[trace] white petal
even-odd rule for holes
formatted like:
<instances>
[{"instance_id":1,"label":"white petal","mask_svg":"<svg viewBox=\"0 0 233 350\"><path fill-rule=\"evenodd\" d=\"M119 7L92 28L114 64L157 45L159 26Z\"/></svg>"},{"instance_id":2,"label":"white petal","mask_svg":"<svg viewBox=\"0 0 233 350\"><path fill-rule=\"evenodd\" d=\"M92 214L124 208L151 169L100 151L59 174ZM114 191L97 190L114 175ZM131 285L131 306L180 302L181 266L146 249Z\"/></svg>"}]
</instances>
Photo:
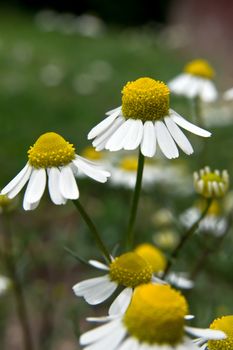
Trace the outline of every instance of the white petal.
<instances>
[{"instance_id":1,"label":"white petal","mask_svg":"<svg viewBox=\"0 0 233 350\"><path fill-rule=\"evenodd\" d=\"M158 121L155 123L155 127L158 143L161 149L161 150L168 159L176 158L180 155L179 154L177 147L168 130L164 123L160 121Z\"/></svg>"},{"instance_id":2,"label":"white petal","mask_svg":"<svg viewBox=\"0 0 233 350\"><path fill-rule=\"evenodd\" d=\"M60 190L63 197L69 199L75 199L79 198L79 192L75 178L70 166L63 166L60 173L59 186Z\"/></svg>"},{"instance_id":3,"label":"white petal","mask_svg":"<svg viewBox=\"0 0 233 350\"><path fill-rule=\"evenodd\" d=\"M131 119L130 118L131 122L127 136L127 137L124 142L123 148L126 150L132 150L136 149L139 145L142 139L143 133L143 124L141 120L137 120Z\"/></svg>"},{"instance_id":4,"label":"white petal","mask_svg":"<svg viewBox=\"0 0 233 350\"><path fill-rule=\"evenodd\" d=\"M116 111L108 117L106 118L98 124L93 128L91 130L88 135L88 139L92 139L99 135L100 134L107 129L118 116L120 112L118 111Z\"/></svg>"},{"instance_id":5,"label":"white petal","mask_svg":"<svg viewBox=\"0 0 233 350\"><path fill-rule=\"evenodd\" d=\"M24 202L27 203L32 204L38 202L41 198L44 192L46 184L46 172L44 168L39 168L41 169L33 169L27 187L24 197Z\"/></svg>"},{"instance_id":6,"label":"white petal","mask_svg":"<svg viewBox=\"0 0 233 350\"><path fill-rule=\"evenodd\" d=\"M65 204L66 202L66 200L62 195L60 191L59 182L60 174L60 170L57 168L53 167L49 169L48 170L48 186L50 197L53 203L57 205Z\"/></svg>"},{"instance_id":7,"label":"white petal","mask_svg":"<svg viewBox=\"0 0 233 350\"><path fill-rule=\"evenodd\" d=\"M110 281L110 280L107 274L106 276L94 278L84 281L81 282L76 284L73 288L74 293L78 296L83 296L84 298L89 304L94 305L98 304L102 302L108 298L116 289L118 285L114 282Z\"/></svg>"},{"instance_id":8,"label":"white petal","mask_svg":"<svg viewBox=\"0 0 233 350\"><path fill-rule=\"evenodd\" d=\"M121 322L122 321L118 319L98 327L83 334L80 338L80 343L81 345L85 345L90 344L99 340L104 337L105 337L110 334L116 329L120 327Z\"/></svg>"},{"instance_id":9,"label":"white petal","mask_svg":"<svg viewBox=\"0 0 233 350\"><path fill-rule=\"evenodd\" d=\"M131 301L133 291L132 288L125 288L112 303L109 309L109 315L114 315L121 314L123 315L126 311Z\"/></svg>"},{"instance_id":10,"label":"white petal","mask_svg":"<svg viewBox=\"0 0 233 350\"><path fill-rule=\"evenodd\" d=\"M181 127L199 136L206 137L210 137L211 135L211 133L189 122L178 114L175 111L171 110L171 117L175 123L179 125Z\"/></svg>"},{"instance_id":11,"label":"white petal","mask_svg":"<svg viewBox=\"0 0 233 350\"><path fill-rule=\"evenodd\" d=\"M119 348L119 350L135 350L139 349L139 345L138 341L134 338L128 338L128 339L123 342L123 343Z\"/></svg>"},{"instance_id":12,"label":"white petal","mask_svg":"<svg viewBox=\"0 0 233 350\"><path fill-rule=\"evenodd\" d=\"M7 194L10 199L14 198L20 191L23 187L29 178L32 170L32 167L31 167L28 162L24 167L16 176L16 177L11 180L9 184L4 187L0 193L4 195Z\"/></svg>"},{"instance_id":13,"label":"white petal","mask_svg":"<svg viewBox=\"0 0 233 350\"><path fill-rule=\"evenodd\" d=\"M28 211L36 209L38 206L40 201L38 201L34 203L29 203L25 201L24 200L23 205L24 210Z\"/></svg>"},{"instance_id":14,"label":"white petal","mask_svg":"<svg viewBox=\"0 0 233 350\"><path fill-rule=\"evenodd\" d=\"M229 101L233 99L233 88L231 88L227 90L223 93L223 99L227 101Z\"/></svg>"},{"instance_id":15,"label":"white petal","mask_svg":"<svg viewBox=\"0 0 233 350\"><path fill-rule=\"evenodd\" d=\"M93 147L97 148L95 149L97 150L103 150L106 144L109 139L120 126L124 123L125 119L123 117L119 117L115 119L109 128L95 138L95 139L92 143Z\"/></svg>"},{"instance_id":16,"label":"white petal","mask_svg":"<svg viewBox=\"0 0 233 350\"><path fill-rule=\"evenodd\" d=\"M84 173L88 176L97 181L103 183L107 181L107 179L110 175L110 173L100 168L101 167L97 168L96 166L89 165L91 164L83 158L82 159L77 156L75 160L73 160L73 164L79 169L79 167L82 171Z\"/></svg>"},{"instance_id":17,"label":"white petal","mask_svg":"<svg viewBox=\"0 0 233 350\"><path fill-rule=\"evenodd\" d=\"M126 329L122 326L118 326L116 329L112 330L111 334L109 334L102 339L95 343L89 346L84 348L83 350L100 350L109 349L114 350L118 349L118 345L120 344L126 333Z\"/></svg>"},{"instance_id":18,"label":"white petal","mask_svg":"<svg viewBox=\"0 0 233 350\"><path fill-rule=\"evenodd\" d=\"M111 151L117 151L123 148L124 142L128 133L131 123L131 119L128 119L118 128L110 138L106 144L105 148Z\"/></svg>"},{"instance_id":19,"label":"white petal","mask_svg":"<svg viewBox=\"0 0 233 350\"><path fill-rule=\"evenodd\" d=\"M106 265L98 261L94 260L89 260L88 263L93 266L97 268L98 269L108 271L109 269L110 268Z\"/></svg>"},{"instance_id":20,"label":"white petal","mask_svg":"<svg viewBox=\"0 0 233 350\"><path fill-rule=\"evenodd\" d=\"M167 277L167 281L177 287L183 289L189 289L193 288L194 284L194 282L184 276L183 273L178 273L172 272L170 273L169 273Z\"/></svg>"},{"instance_id":21,"label":"white petal","mask_svg":"<svg viewBox=\"0 0 233 350\"><path fill-rule=\"evenodd\" d=\"M215 86L212 81L206 79L203 85L202 90L200 94L201 99L206 102L212 102L216 100L218 96L217 90Z\"/></svg>"},{"instance_id":22,"label":"white petal","mask_svg":"<svg viewBox=\"0 0 233 350\"><path fill-rule=\"evenodd\" d=\"M121 106L118 107L108 111L104 114L109 115L110 115L118 111L120 112L121 110Z\"/></svg>"},{"instance_id":23,"label":"white petal","mask_svg":"<svg viewBox=\"0 0 233 350\"><path fill-rule=\"evenodd\" d=\"M173 138L178 145L185 153L189 155L193 153L193 149L191 144L187 138L177 125L172 119L171 117L165 117L165 122L167 127Z\"/></svg>"},{"instance_id":24,"label":"white petal","mask_svg":"<svg viewBox=\"0 0 233 350\"><path fill-rule=\"evenodd\" d=\"M195 316L190 314L191 315L185 315L184 318L186 320L191 320L195 318Z\"/></svg>"},{"instance_id":25,"label":"white petal","mask_svg":"<svg viewBox=\"0 0 233 350\"><path fill-rule=\"evenodd\" d=\"M103 323L111 321L115 319L119 319L119 315L114 315L116 316L110 316L94 317L87 317L86 320L92 322Z\"/></svg>"},{"instance_id":26,"label":"white petal","mask_svg":"<svg viewBox=\"0 0 233 350\"><path fill-rule=\"evenodd\" d=\"M196 337L200 337L207 340L217 340L226 339L226 337L227 337L225 333L219 330L206 329L191 327L187 327L186 325L185 329L188 333Z\"/></svg>"},{"instance_id":27,"label":"white petal","mask_svg":"<svg viewBox=\"0 0 233 350\"><path fill-rule=\"evenodd\" d=\"M153 157L156 151L156 134L153 122L151 121L147 121L144 123L143 130L143 136L141 144L141 151L143 155L149 157Z\"/></svg>"},{"instance_id":28,"label":"white petal","mask_svg":"<svg viewBox=\"0 0 233 350\"><path fill-rule=\"evenodd\" d=\"M191 85L190 84L191 76L188 74L184 74L186 73L178 75L176 78L175 78L167 83L171 91L172 92L176 94L185 94L186 92L186 88Z\"/></svg>"}]
</instances>

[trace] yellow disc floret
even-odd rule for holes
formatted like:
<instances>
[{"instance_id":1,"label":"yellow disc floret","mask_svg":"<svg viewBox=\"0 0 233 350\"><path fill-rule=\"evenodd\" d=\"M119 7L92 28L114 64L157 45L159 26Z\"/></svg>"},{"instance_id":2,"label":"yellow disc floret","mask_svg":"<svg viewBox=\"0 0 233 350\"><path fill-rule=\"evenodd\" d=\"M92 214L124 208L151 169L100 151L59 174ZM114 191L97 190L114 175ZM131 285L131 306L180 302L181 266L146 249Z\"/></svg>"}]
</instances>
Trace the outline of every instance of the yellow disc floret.
<instances>
[{"instance_id":1,"label":"yellow disc floret","mask_svg":"<svg viewBox=\"0 0 233 350\"><path fill-rule=\"evenodd\" d=\"M124 157L126 158L122 159L119 165L120 168L126 171L132 172L136 172L137 171L138 163L138 159L135 157Z\"/></svg>"},{"instance_id":2,"label":"yellow disc floret","mask_svg":"<svg viewBox=\"0 0 233 350\"><path fill-rule=\"evenodd\" d=\"M215 320L214 321L210 326L210 329L223 331L226 335L226 339L218 340L209 340L208 343L208 349L211 350L232 350L233 348L233 315L228 315L230 316L224 316Z\"/></svg>"},{"instance_id":3,"label":"yellow disc floret","mask_svg":"<svg viewBox=\"0 0 233 350\"><path fill-rule=\"evenodd\" d=\"M38 168L60 167L69 164L75 157L75 149L73 145L68 142L62 137L58 134L53 132L49 132L40 136L33 146L29 148L28 154L29 162L33 167Z\"/></svg>"},{"instance_id":4,"label":"yellow disc floret","mask_svg":"<svg viewBox=\"0 0 233 350\"><path fill-rule=\"evenodd\" d=\"M137 254L133 252L129 252L122 255L116 258L110 265L110 272L109 272L111 280L112 280L124 286L133 288L141 284L147 283L151 281L152 275L152 267L141 257Z\"/></svg>"},{"instance_id":5,"label":"yellow disc floret","mask_svg":"<svg viewBox=\"0 0 233 350\"><path fill-rule=\"evenodd\" d=\"M147 261L152 267L154 273L157 273L161 271L164 271L165 268L167 263L165 255L163 254L161 250L150 244L145 243L138 246L135 250L135 252Z\"/></svg>"},{"instance_id":6,"label":"yellow disc floret","mask_svg":"<svg viewBox=\"0 0 233 350\"><path fill-rule=\"evenodd\" d=\"M135 81L129 82L123 87L122 94L122 111L125 118L140 119L143 121L152 121L161 119L169 113L169 97L170 93L169 89L166 84L160 81L145 77L146 78L140 78Z\"/></svg>"},{"instance_id":7,"label":"yellow disc floret","mask_svg":"<svg viewBox=\"0 0 233 350\"><path fill-rule=\"evenodd\" d=\"M97 152L94 147L88 146L90 147L87 147L83 150L81 154L82 156L91 160L99 160L103 158L103 153L101 152Z\"/></svg>"},{"instance_id":8,"label":"yellow disc floret","mask_svg":"<svg viewBox=\"0 0 233 350\"><path fill-rule=\"evenodd\" d=\"M208 79L213 79L215 72L213 69L206 60L202 59L198 59L190 62L184 67L184 71L192 75L197 76Z\"/></svg>"},{"instance_id":9,"label":"yellow disc floret","mask_svg":"<svg viewBox=\"0 0 233 350\"><path fill-rule=\"evenodd\" d=\"M182 339L184 332L184 317L188 312L188 306L186 300L179 292L167 285L156 285L148 284L140 286L135 289L131 303L126 312L124 318L124 322L130 335L137 338L140 342L145 342L149 344L164 344L175 345L182 341Z\"/></svg>"}]
</instances>

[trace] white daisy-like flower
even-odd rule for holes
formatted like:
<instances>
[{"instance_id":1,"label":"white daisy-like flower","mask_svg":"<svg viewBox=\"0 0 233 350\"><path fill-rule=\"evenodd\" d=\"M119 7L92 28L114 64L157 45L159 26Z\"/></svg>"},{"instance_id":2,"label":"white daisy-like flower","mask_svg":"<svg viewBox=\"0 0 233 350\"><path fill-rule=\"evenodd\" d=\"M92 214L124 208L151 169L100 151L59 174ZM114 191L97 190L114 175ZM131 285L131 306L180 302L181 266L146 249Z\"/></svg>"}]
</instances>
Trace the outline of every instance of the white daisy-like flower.
<instances>
[{"instance_id":1,"label":"white daisy-like flower","mask_svg":"<svg viewBox=\"0 0 233 350\"><path fill-rule=\"evenodd\" d=\"M215 213L210 210L211 211L208 211L205 217L201 221L197 230L198 233L203 234L212 235L218 237L222 236L226 231L227 227L227 221L225 217L220 216L220 215ZM180 219L183 225L188 228L192 226L200 217L202 213L199 207L193 207L188 209L180 216Z\"/></svg>"},{"instance_id":2,"label":"white daisy-like flower","mask_svg":"<svg viewBox=\"0 0 233 350\"><path fill-rule=\"evenodd\" d=\"M158 248L151 244L147 243L144 243L139 245L135 248L135 252L148 262L152 267L153 271L153 274L159 278L163 276L165 269L167 265L167 259L163 252ZM185 289L189 289L193 288L194 284L194 282L189 279L187 274L184 272L171 272L166 275L165 281L174 286L178 288Z\"/></svg>"},{"instance_id":3,"label":"white daisy-like flower","mask_svg":"<svg viewBox=\"0 0 233 350\"><path fill-rule=\"evenodd\" d=\"M218 93L212 79L213 79L215 73L213 69L206 60L201 59L197 59L190 62L184 67L184 72L179 75L172 80L167 83L172 93L184 96L191 99L198 97L205 102L212 102L216 100L218 96Z\"/></svg>"},{"instance_id":4,"label":"white daisy-like flower","mask_svg":"<svg viewBox=\"0 0 233 350\"><path fill-rule=\"evenodd\" d=\"M73 286L73 290L75 295L83 297L86 301L88 303L92 305L96 305L101 303L108 299L115 291L119 287L124 287L123 291L118 295L109 308L109 314L113 315L125 312L131 300L133 291L135 287L141 284L152 282L158 282L165 283L154 276L152 266L143 258L134 252L130 252L121 255L112 260L109 266L94 260L90 260L89 263L95 267L102 270L107 271L107 273L103 276L82 281Z\"/></svg>"},{"instance_id":5,"label":"white daisy-like flower","mask_svg":"<svg viewBox=\"0 0 233 350\"><path fill-rule=\"evenodd\" d=\"M229 188L229 175L226 169L221 172L218 170L211 171L210 167L206 166L198 172L194 172L193 176L194 182L194 187L197 193L201 194L203 197L208 198L217 198L222 197L225 195Z\"/></svg>"},{"instance_id":6,"label":"white daisy-like flower","mask_svg":"<svg viewBox=\"0 0 233 350\"><path fill-rule=\"evenodd\" d=\"M210 132L200 128L189 122L169 107L169 88L162 82L147 77L138 79L125 85L122 91L122 106L107 112L108 117L94 127L88 134L88 139L94 139L93 144L97 151L105 149L111 151L128 150L132 150L136 149L140 146L142 154L147 157L153 157L156 152L156 145L158 144L163 154L170 159L179 157L179 153L177 145L188 155L193 154L193 148L189 141L180 128L181 127L199 136L206 137L211 136Z\"/></svg>"},{"instance_id":7,"label":"white daisy-like flower","mask_svg":"<svg viewBox=\"0 0 233 350\"><path fill-rule=\"evenodd\" d=\"M48 186L50 197L53 203L57 205L65 204L68 199L75 199L79 198L79 192L75 177L80 170L88 176L99 182L105 183L110 175L110 173L104 170L98 165L76 154L74 146L68 142L62 137L56 133L52 132L48 132L40 136L33 146L28 150L28 161L24 168L19 173L1 192L2 195L7 195L9 199L14 198L21 190L28 181L27 188L24 197L23 206L25 210L33 210L38 206L45 189L48 175Z\"/></svg>"},{"instance_id":8,"label":"white daisy-like flower","mask_svg":"<svg viewBox=\"0 0 233 350\"><path fill-rule=\"evenodd\" d=\"M207 343L205 340L201 339L197 339L195 343L199 346L201 350L229 350L233 349L233 315L228 315L216 319L211 323L210 328L212 330L216 330L224 332L226 335L225 339L217 339L209 340Z\"/></svg>"},{"instance_id":9,"label":"white daisy-like flower","mask_svg":"<svg viewBox=\"0 0 233 350\"><path fill-rule=\"evenodd\" d=\"M4 276L0 276L0 295L2 295L7 291L11 284L10 279Z\"/></svg>"},{"instance_id":10,"label":"white daisy-like flower","mask_svg":"<svg viewBox=\"0 0 233 350\"><path fill-rule=\"evenodd\" d=\"M227 90L223 93L223 99L226 101L233 101L233 87Z\"/></svg>"},{"instance_id":11,"label":"white daisy-like flower","mask_svg":"<svg viewBox=\"0 0 233 350\"><path fill-rule=\"evenodd\" d=\"M185 319L190 319L190 315L187 315L188 311L188 307L186 299L177 291L166 285L162 285L144 284L136 288L133 294L132 300L124 315L121 315L103 318L89 318L90 321L103 322L107 323L83 334L80 338L80 344L84 346L84 350L101 350L105 349L112 350L185 350L198 350L199 346L192 341L190 336L199 337L206 341L210 339L224 339L226 336L224 332L216 330L204 329L196 328L185 326Z\"/></svg>"}]
</instances>

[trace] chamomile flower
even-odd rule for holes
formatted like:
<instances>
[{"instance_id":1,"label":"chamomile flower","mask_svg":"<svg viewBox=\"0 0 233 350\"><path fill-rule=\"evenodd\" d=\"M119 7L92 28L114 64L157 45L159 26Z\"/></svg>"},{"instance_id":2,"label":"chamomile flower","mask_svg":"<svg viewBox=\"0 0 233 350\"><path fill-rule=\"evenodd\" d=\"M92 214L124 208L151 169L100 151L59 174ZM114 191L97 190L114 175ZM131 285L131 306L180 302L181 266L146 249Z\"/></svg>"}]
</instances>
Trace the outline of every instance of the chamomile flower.
<instances>
[{"instance_id":1,"label":"chamomile flower","mask_svg":"<svg viewBox=\"0 0 233 350\"><path fill-rule=\"evenodd\" d=\"M163 252L152 244L144 243L139 245L135 248L135 252L148 262L152 267L154 275L158 277L158 278L162 277L163 273L164 272L167 265L167 259ZM183 289L189 289L193 287L193 281L190 280L184 272L170 272L166 277L166 281L176 287Z\"/></svg>"},{"instance_id":2,"label":"chamomile flower","mask_svg":"<svg viewBox=\"0 0 233 350\"><path fill-rule=\"evenodd\" d=\"M123 313L127 308L131 300L134 288L138 285L148 283L152 281L157 282L157 278L153 277L153 269L151 265L139 255L134 252L130 252L121 255L112 260L109 266L103 264L97 261L90 260L90 264L99 269L107 271L107 274L101 277L93 278L80 282L73 286L73 290L75 295L84 297L87 303L92 305L96 305L101 303L110 297L119 286L124 287L123 291L119 294L110 307L109 314L114 314Z\"/></svg>"},{"instance_id":3,"label":"chamomile flower","mask_svg":"<svg viewBox=\"0 0 233 350\"><path fill-rule=\"evenodd\" d=\"M201 350L231 350L233 347L233 315L227 315L229 316L224 316L220 318L215 319L210 326L211 331L212 330L217 330L221 331L225 333L226 337L222 339L213 339L206 342L200 339L197 340L197 344L201 346Z\"/></svg>"},{"instance_id":4,"label":"chamomile flower","mask_svg":"<svg viewBox=\"0 0 233 350\"><path fill-rule=\"evenodd\" d=\"M229 176L227 170L223 170L221 173L219 170L210 171L212 170L207 166L206 167L202 169L198 172L194 172L193 177L194 181L194 185L196 192L202 195L203 197L208 198L216 198L223 197L226 193L228 191L229 185Z\"/></svg>"},{"instance_id":5,"label":"chamomile flower","mask_svg":"<svg viewBox=\"0 0 233 350\"><path fill-rule=\"evenodd\" d=\"M187 301L179 292L166 285L162 285L144 284L136 288L133 294L132 301L124 314L112 317L100 318L89 318L90 321L103 322L107 323L83 334L80 338L80 344L84 346L84 350L101 350L105 349L112 350L183 350L198 350L199 348L190 338L188 335L198 336L205 340L214 339L222 339L226 336L222 331L189 327L185 326L185 319L189 319Z\"/></svg>"},{"instance_id":6,"label":"chamomile flower","mask_svg":"<svg viewBox=\"0 0 233 350\"><path fill-rule=\"evenodd\" d=\"M7 291L11 284L10 279L4 276L0 276L0 295L2 295Z\"/></svg>"},{"instance_id":7,"label":"chamomile flower","mask_svg":"<svg viewBox=\"0 0 233 350\"><path fill-rule=\"evenodd\" d=\"M233 87L227 90L223 93L223 99L226 101L233 101Z\"/></svg>"},{"instance_id":8,"label":"chamomile flower","mask_svg":"<svg viewBox=\"0 0 233 350\"><path fill-rule=\"evenodd\" d=\"M25 210L33 210L38 206L45 189L48 175L48 186L50 197L53 203L57 205L65 204L68 199L75 199L79 198L79 192L75 177L80 170L90 177L99 182L105 183L110 174L94 163L76 154L74 146L68 142L62 137L56 133L52 132L48 132L40 136L32 147L28 150L28 161L24 168L19 173L1 192L2 195L7 195L9 199L14 198L21 190L28 181L27 188L24 197L23 206Z\"/></svg>"},{"instance_id":9,"label":"chamomile flower","mask_svg":"<svg viewBox=\"0 0 233 350\"><path fill-rule=\"evenodd\" d=\"M185 96L188 98L192 98L199 97L203 101L208 102L212 102L217 99L218 95L216 88L213 82L213 78L215 74L214 70L206 60L201 59L197 59L188 63L184 68L184 72L179 75L169 82L168 81L168 85L172 93Z\"/></svg>"},{"instance_id":10,"label":"chamomile flower","mask_svg":"<svg viewBox=\"0 0 233 350\"><path fill-rule=\"evenodd\" d=\"M227 222L226 218L222 216L219 204L215 199L212 203L206 215L202 220L199 225L197 232L201 234L211 235L216 237L220 237L226 232L227 226ZM201 215L203 210L202 206L198 205L186 210L180 217L180 219L184 227L190 227L199 219Z\"/></svg>"},{"instance_id":11,"label":"chamomile flower","mask_svg":"<svg viewBox=\"0 0 233 350\"><path fill-rule=\"evenodd\" d=\"M94 139L93 144L97 151L105 149L111 151L128 150L132 150L136 149L140 146L142 154L147 157L153 157L156 151L157 142L163 154L170 159L179 157L177 145L188 155L192 154L193 150L192 146L187 138L181 130L179 126L193 133L203 137L208 137L212 134L196 126L186 120L169 107L169 98L170 92L168 87L162 82L146 77L127 83L123 88L122 93L122 106L107 112L108 117L94 127L88 134L88 139Z\"/></svg>"}]
</instances>

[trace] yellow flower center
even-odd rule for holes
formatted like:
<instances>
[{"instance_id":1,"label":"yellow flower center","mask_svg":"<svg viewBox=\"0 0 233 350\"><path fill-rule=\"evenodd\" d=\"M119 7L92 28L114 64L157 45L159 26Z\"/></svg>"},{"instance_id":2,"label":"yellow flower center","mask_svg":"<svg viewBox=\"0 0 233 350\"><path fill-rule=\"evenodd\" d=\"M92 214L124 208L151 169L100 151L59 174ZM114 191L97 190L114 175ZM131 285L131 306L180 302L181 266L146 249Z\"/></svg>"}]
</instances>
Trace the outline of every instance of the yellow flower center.
<instances>
[{"instance_id":1,"label":"yellow flower center","mask_svg":"<svg viewBox=\"0 0 233 350\"><path fill-rule=\"evenodd\" d=\"M151 265L154 273L157 273L161 271L164 271L165 268L167 263L165 255L159 249L154 246L150 244L140 244L135 250L135 252L139 255Z\"/></svg>"},{"instance_id":2,"label":"yellow flower center","mask_svg":"<svg viewBox=\"0 0 233 350\"><path fill-rule=\"evenodd\" d=\"M49 132L40 136L33 146L31 146L28 152L29 164L36 168L42 168L57 167L66 165L70 163L75 157L75 149L73 145L68 142L61 136L53 132Z\"/></svg>"},{"instance_id":3,"label":"yellow flower center","mask_svg":"<svg viewBox=\"0 0 233 350\"><path fill-rule=\"evenodd\" d=\"M138 159L135 157L127 157L122 160L121 161L119 165L120 168L126 171L132 172L136 172L137 171L138 163Z\"/></svg>"},{"instance_id":4,"label":"yellow flower center","mask_svg":"<svg viewBox=\"0 0 233 350\"><path fill-rule=\"evenodd\" d=\"M219 186L220 196L223 196L225 193L226 187L227 185L225 181L222 177L221 175L217 174L214 172L210 172L208 173L204 173L201 177L204 183L204 186L202 191L202 195L205 197L212 197L212 195L210 195L209 186L208 184L212 182L212 183L215 182L218 184L222 184L224 186L222 187Z\"/></svg>"},{"instance_id":5,"label":"yellow flower center","mask_svg":"<svg viewBox=\"0 0 233 350\"><path fill-rule=\"evenodd\" d=\"M169 114L169 96L170 92L168 87L163 82L159 81L149 78L145 77L146 78L140 78L135 81L129 82L123 87L122 94L122 111L125 118L140 119L143 121L152 121L160 119Z\"/></svg>"},{"instance_id":6,"label":"yellow flower center","mask_svg":"<svg viewBox=\"0 0 233 350\"><path fill-rule=\"evenodd\" d=\"M102 152L97 152L94 148L90 146L91 147L86 147L82 152L81 154L82 156L91 160L99 160L103 158L103 156Z\"/></svg>"},{"instance_id":7,"label":"yellow flower center","mask_svg":"<svg viewBox=\"0 0 233 350\"><path fill-rule=\"evenodd\" d=\"M126 312L124 318L124 322L130 335L137 338L141 342L145 342L151 344L166 344L175 345L182 341L182 339L184 332L184 317L188 312L188 306L184 297L177 291L166 285L156 285L148 284L140 286L135 289L131 303Z\"/></svg>"},{"instance_id":8,"label":"yellow flower center","mask_svg":"<svg viewBox=\"0 0 233 350\"><path fill-rule=\"evenodd\" d=\"M223 331L226 335L227 337L226 339L218 340L209 340L208 342L208 346L209 350L232 350L233 348L233 315L228 315L230 316L224 316L215 320L214 321L210 326L211 329L215 330L219 330Z\"/></svg>"},{"instance_id":9,"label":"yellow flower center","mask_svg":"<svg viewBox=\"0 0 233 350\"><path fill-rule=\"evenodd\" d=\"M116 258L110 265L110 276L111 280L116 282L124 286L133 288L141 284L147 283L151 281L152 275L152 267L141 257L137 254L133 252L129 252L122 255Z\"/></svg>"},{"instance_id":10,"label":"yellow flower center","mask_svg":"<svg viewBox=\"0 0 233 350\"><path fill-rule=\"evenodd\" d=\"M206 60L201 59L197 59L190 62L185 66L184 70L186 73L208 79L213 79L215 72L213 69Z\"/></svg>"}]
</instances>

